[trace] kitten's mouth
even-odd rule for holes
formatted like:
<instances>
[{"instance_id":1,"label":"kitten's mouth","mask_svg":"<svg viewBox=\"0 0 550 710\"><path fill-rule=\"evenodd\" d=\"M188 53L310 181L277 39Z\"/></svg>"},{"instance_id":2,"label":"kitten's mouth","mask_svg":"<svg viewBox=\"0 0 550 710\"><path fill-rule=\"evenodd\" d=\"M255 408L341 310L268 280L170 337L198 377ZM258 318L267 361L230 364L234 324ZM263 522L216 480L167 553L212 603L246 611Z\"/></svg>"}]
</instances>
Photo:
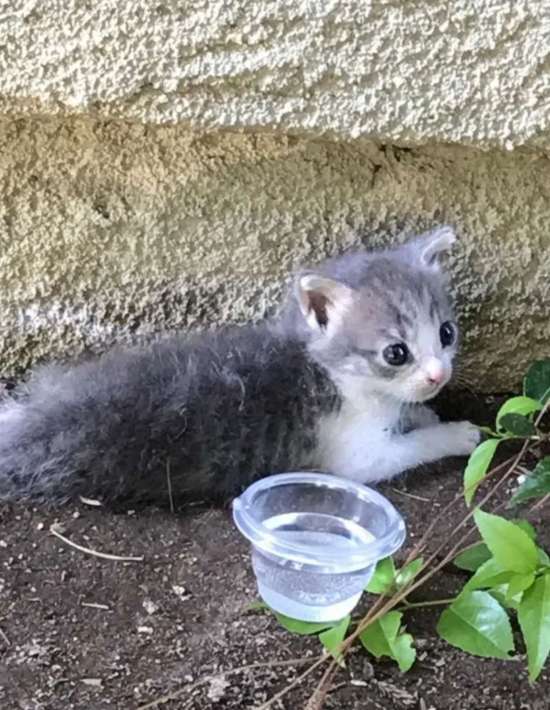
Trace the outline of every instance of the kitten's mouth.
<instances>
[{"instance_id":1,"label":"kitten's mouth","mask_svg":"<svg viewBox=\"0 0 550 710\"><path fill-rule=\"evenodd\" d=\"M428 401L436 397L446 384L446 381L430 388L426 388L423 392L407 400L411 403L420 403Z\"/></svg>"}]
</instances>

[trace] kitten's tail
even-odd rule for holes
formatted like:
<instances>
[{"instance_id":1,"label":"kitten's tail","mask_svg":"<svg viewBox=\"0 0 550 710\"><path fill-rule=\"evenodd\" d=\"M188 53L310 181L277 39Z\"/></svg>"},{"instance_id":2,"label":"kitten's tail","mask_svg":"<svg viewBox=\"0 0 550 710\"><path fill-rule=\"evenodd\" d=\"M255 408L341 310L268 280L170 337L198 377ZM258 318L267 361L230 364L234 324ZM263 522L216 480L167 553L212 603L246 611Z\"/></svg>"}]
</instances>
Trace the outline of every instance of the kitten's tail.
<instances>
[{"instance_id":1,"label":"kitten's tail","mask_svg":"<svg viewBox=\"0 0 550 710\"><path fill-rule=\"evenodd\" d=\"M151 495L158 482L139 473L139 454L143 449L145 437L134 436L133 441L123 428L128 421L138 427L140 418L140 402L133 388L116 387L124 376L123 372L102 372L98 366L85 365L70 370L59 367L45 368L32 377L29 386L19 388L14 398L6 396L0 403L0 502L19 501L33 501L58 504L83 496L108 502L140 492L140 488L148 487ZM121 362L121 369L128 362Z\"/></svg>"},{"instance_id":2,"label":"kitten's tail","mask_svg":"<svg viewBox=\"0 0 550 710\"><path fill-rule=\"evenodd\" d=\"M31 500L56 503L64 502L71 497L73 482L71 472L64 466L60 439L56 444L57 434L50 437L45 434L44 426L34 429L31 422L36 420L36 411L32 417L25 403L15 402L7 398L0 410L0 502ZM63 444L66 450L69 442L67 438ZM55 417L55 412L47 414L48 420L51 414Z\"/></svg>"},{"instance_id":3,"label":"kitten's tail","mask_svg":"<svg viewBox=\"0 0 550 710\"><path fill-rule=\"evenodd\" d=\"M34 501L58 504L88 493L79 471L79 463L84 463L86 449L81 447L82 441L78 434L78 422L83 421L76 417L72 426L67 426L68 405L66 401L52 399L49 404L31 397L16 402L7 397L0 410L0 502L19 501Z\"/></svg>"}]
</instances>

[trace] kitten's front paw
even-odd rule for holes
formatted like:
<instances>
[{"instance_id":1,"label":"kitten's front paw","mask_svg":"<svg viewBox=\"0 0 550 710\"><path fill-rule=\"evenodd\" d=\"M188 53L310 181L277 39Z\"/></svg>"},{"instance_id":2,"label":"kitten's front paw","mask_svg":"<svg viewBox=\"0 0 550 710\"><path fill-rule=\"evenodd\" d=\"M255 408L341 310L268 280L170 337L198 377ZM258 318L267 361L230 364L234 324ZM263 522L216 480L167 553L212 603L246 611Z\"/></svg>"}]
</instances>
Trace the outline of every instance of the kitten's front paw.
<instances>
[{"instance_id":1,"label":"kitten's front paw","mask_svg":"<svg viewBox=\"0 0 550 710\"><path fill-rule=\"evenodd\" d=\"M481 439L481 432L477 427L468 421L462 421L460 422L453 422L445 424L449 437L450 451L450 455L461 456L470 455L479 443Z\"/></svg>"}]
</instances>

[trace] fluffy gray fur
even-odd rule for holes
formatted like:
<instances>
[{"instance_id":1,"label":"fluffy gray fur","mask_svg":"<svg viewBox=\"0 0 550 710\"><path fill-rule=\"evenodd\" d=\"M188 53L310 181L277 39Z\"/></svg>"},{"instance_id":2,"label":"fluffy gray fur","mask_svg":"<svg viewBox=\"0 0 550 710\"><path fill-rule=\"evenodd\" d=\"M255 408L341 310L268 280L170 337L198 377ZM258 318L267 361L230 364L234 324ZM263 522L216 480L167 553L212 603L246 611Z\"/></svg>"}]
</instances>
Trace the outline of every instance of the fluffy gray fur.
<instances>
[{"instance_id":1,"label":"fluffy gray fur","mask_svg":"<svg viewBox=\"0 0 550 710\"><path fill-rule=\"evenodd\" d=\"M419 312L429 312L435 327L452 316L441 271L431 268L426 238L389 252L351 254L328 261L310 274L325 277L358 295L336 336L326 338L326 294L319 293L304 306L304 291L299 286L291 293L279 316L258 325L219 329L214 333L168 336L150 345L112 351L99 359L72 366L56 365L39 368L0 408L0 500L31 500L60 503L83 496L109 503L147 500L168 504L170 487L173 498L212 497L227 499L261 475L321 465L316 459L320 420L338 412L345 398L339 377L350 375L383 393L392 390L396 373L379 359L382 342L394 330L404 342L413 340ZM309 311L320 323L317 331L308 324ZM399 401L418 401L405 395Z\"/></svg>"}]
</instances>

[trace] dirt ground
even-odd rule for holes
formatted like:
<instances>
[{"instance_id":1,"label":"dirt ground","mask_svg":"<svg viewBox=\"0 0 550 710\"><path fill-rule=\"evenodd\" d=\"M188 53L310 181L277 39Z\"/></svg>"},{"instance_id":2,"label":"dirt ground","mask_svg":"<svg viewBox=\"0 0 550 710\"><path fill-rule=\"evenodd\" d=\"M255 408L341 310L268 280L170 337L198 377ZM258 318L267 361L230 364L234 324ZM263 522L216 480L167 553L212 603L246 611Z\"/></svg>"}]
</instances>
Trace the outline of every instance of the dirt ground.
<instances>
[{"instance_id":1,"label":"dirt ground","mask_svg":"<svg viewBox=\"0 0 550 710\"><path fill-rule=\"evenodd\" d=\"M237 673L226 673L243 665L317 656L320 646L315 639L293 636L281 629L269 615L244 610L256 596L247 545L232 524L230 512L200 504L175 513L150 508L115 514L81 504L56 511L20 506L0 507L0 708L56 710L118 708L132 710L180 690L179 697L157 707L189 709L257 708L302 672L305 666L293 665L253 668ZM347 668L337 674L325 707L358 710L416 708L420 710L465 709L547 709L550 695L550 670L544 671L535 687L528 684L521 641L516 633L517 658L506 663L468 656L439 640L434 629L441 609L427 608L408 613L408 630L415 636L418 658L412 670L403 676L392 662L377 662L360 649L351 656ZM464 460L452 460L409 475L381 488L404 514L409 532L408 544L420 535L434 515L459 489ZM433 584L412 596L415 600L448 597L466 579L460 571L448 566ZM65 544L48 531L53 522L61 524L66 537L86 547L123 556L143 556L142 561L113 561L90 556ZM319 676L312 676L273 707L302 710ZM458 508L441 523L434 537L439 541L451 533L464 509ZM540 528L549 511L541 508L529 519ZM468 416L466 404L454 405L454 416ZM544 542L550 546L550 530L545 530Z\"/></svg>"}]
</instances>

